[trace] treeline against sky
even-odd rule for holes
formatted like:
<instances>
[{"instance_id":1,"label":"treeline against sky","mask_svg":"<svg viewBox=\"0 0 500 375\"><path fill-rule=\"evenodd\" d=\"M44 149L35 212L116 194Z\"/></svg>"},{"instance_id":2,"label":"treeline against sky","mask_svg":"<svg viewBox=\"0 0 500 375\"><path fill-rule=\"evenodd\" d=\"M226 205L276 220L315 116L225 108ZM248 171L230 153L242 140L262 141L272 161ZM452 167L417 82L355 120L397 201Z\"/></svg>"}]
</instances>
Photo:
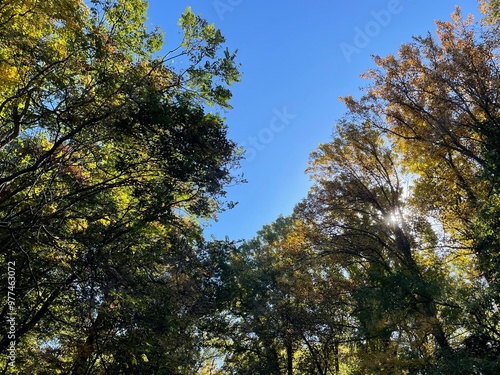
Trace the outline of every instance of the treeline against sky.
<instances>
[{"instance_id":1,"label":"treeline against sky","mask_svg":"<svg viewBox=\"0 0 500 375\"><path fill-rule=\"evenodd\" d=\"M93 0L86 4L78 0L9 0L0 5L0 238L1 280L0 371L6 374L218 374L319 374L497 374L500 370L500 113L499 6L495 1L480 3L484 18L476 21L457 10L450 21L437 22L437 36L425 35L401 45L397 55L375 58L375 67L364 74L368 83L361 98L343 97L347 112L337 124L333 139L312 152L309 170L314 185L289 217L280 217L247 241L204 239L201 222L234 205L225 199L225 188L243 180L235 174L244 152L226 136L227 127L218 112L230 108L230 84L239 80L239 66L234 53L225 49L222 33L188 8L179 21L184 37L182 44L161 58L162 34L145 28L147 2L140 0ZM175 57L190 62L181 68L166 63Z\"/></svg>"}]
</instances>

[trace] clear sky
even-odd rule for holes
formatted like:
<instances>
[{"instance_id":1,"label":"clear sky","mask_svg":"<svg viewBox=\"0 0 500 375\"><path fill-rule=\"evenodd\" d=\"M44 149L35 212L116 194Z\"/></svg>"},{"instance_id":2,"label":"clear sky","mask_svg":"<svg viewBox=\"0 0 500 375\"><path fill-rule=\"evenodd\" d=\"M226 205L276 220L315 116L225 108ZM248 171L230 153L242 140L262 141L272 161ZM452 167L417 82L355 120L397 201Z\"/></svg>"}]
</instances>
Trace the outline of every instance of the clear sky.
<instances>
[{"instance_id":1,"label":"clear sky","mask_svg":"<svg viewBox=\"0 0 500 375\"><path fill-rule=\"evenodd\" d=\"M150 24L160 26L165 32L165 51L179 43L177 20L187 6L221 29L231 50L237 49L243 75L241 82L233 86L232 110L225 115L229 129L229 137L247 149L247 160L243 160L241 169L249 183L230 188L228 198L240 202L235 208L219 215L219 221L205 230L208 235L213 234L216 238L249 239L265 224L269 224L281 214L286 215L291 213L295 204L306 196L310 183L308 176L304 174L310 154L319 144L330 140L336 122L346 111L338 97L351 94L356 97L361 94L360 87L368 84L358 76L374 65L371 55L385 55L396 52L400 44L411 41L411 37L435 31L435 20L448 20L456 5L461 6L463 14L473 13L478 18L477 2L472 0L218 0L150 0L148 15Z\"/></svg>"}]
</instances>

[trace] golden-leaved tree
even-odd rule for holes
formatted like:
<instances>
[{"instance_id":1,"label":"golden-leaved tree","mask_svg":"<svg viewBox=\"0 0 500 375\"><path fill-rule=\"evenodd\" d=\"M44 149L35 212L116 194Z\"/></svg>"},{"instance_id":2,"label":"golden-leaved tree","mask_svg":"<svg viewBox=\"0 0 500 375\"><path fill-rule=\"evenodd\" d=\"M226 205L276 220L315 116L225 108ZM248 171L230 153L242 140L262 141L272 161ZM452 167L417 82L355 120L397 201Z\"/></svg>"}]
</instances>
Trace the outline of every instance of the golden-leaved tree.
<instances>
[{"instance_id":1,"label":"golden-leaved tree","mask_svg":"<svg viewBox=\"0 0 500 375\"><path fill-rule=\"evenodd\" d=\"M500 43L500 36L495 14L489 13L481 23L475 23L470 15L465 20L457 7L451 22L437 22L437 39L430 36L415 38L414 42L402 45L398 55L375 59L378 67L365 75L374 82L362 100L345 99L353 119L369 122L388 137L401 157L403 170L413 175L411 205L433 220L441 239L441 256L453 265L453 274L463 288L460 292L464 299L460 301L466 333L463 337L463 345L473 357L477 355L487 362L496 356L500 347L498 304L500 300L499 214L499 176L500 104L498 94L500 84L498 47ZM494 3L491 7L484 8L493 12Z\"/></svg>"}]
</instances>

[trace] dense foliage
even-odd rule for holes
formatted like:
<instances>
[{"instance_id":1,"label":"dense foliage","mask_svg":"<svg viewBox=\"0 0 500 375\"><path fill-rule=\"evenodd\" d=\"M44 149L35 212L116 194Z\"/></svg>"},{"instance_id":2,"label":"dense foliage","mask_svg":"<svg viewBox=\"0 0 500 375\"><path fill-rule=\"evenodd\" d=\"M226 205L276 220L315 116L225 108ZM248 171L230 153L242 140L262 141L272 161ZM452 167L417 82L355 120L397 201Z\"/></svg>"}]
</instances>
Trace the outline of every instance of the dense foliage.
<instances>
[{"instance_id":1,"label":"dense foliage","mask_svg":"<svg viewBox=\"0 0 500 375\"><path fill-rule=\"evenodd\" d=\"M199 220L213 217L233 203L225 201L225 187L240 179L232 174L241 156L236 144L227 138L224 121L217 110L229 108L229 85L240 78L234 54L222 49L224 39L218 29L187 9L179 21L185 39L161 58L162 34L145 26L147 2L143 0L6 0L0 4L0 213L1 306L0 370L7 374L209 374L213 375L374 374L496 374L500 372L500 99L500 37L498 1L480 2L485 18L479 22L462 17L458 8L450 22L437 22L437 36L427 35L402 45L397 55L375 58L376 67L364 75L370 82L361 98L344 97L348 112L338 123L333 139L312 153L309 171L313 182L309 195L296 205L294 213L265 226L252 240L240 242L205 240ZM174 56L185 59L184 69L169 63Z\"/></svg>"},{"instance_id":2,"label":"dense foliage","mask_svg":"<svg viewBox=\"0 0 500 375\"><path fill-rule=\"evenodd\" d=\"M228 85L240 78L234 54L220 50L224 39L214 27L187 9L179 21L184 33L182 44L164 57L157 57L163 38L158 30L149 31L145 25L147 3L142 0L94 0L86 5L80 0L42 1L2 1L0 16L0 223L0 252L2 280L7 280L7 264L14 264L15 292L8 295L8 283L1 283L2 323L11 316L7 297L15 299L15 325L1 324L2 371L24 374L153 374L195 373L203 358L196 322L213 310L217 292L218 259L227 245L204 242L197 219L212 216L224 207L224 188L234 180L230 170L238 164L237 146L226 137L226 128L220 115L206 111L207 105L228 107ZM15 366L9 366L4 353L14 338L16 346ZM167 62L174 57L191 62L181 71Z\"/></svg>"}]
</instances>

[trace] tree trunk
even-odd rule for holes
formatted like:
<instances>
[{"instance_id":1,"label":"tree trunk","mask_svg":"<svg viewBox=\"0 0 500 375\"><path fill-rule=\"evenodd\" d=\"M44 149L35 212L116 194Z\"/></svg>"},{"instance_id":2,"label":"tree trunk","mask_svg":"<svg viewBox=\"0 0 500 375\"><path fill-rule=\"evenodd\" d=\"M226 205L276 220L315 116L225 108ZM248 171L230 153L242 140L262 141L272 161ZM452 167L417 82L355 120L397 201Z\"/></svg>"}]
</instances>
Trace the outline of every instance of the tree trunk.
<instances>
[{"instance_id":1,"label":"tree trunk","mask_svg":"<svg viewBox=\"0 0 500 375\"><path fill-rule=\"evenodd\" d=\"M293 375L293 353L292 346L291 342L288 342L286 347L287 359L287 375Z\"/></svg>"},{"instance_id":2,"label":"tree trunk","mask_svg":"<svg viewBox=\"0 0 500 375\"><path fill-rule=\"evenodd\" d=\"M339 344L336 340L334 343L334 358L335 374L338 375L339 373Z\"/></svg>"},{"instance_id":3,"label":"tree trunk","mask_svg":"<svg viewBox=\"0 0 500 375\"><path fill-rule=\"evenodd\" d=\"M89 365L89 361L96 349L97 342L99 329L102 321L102 315L99 313L94 322L90 328L90 331L86 339L82 344L78 345L78 349L72 368L71 375L83 375L87 374L87 370Z\"/></svg>"}]
</instances>

